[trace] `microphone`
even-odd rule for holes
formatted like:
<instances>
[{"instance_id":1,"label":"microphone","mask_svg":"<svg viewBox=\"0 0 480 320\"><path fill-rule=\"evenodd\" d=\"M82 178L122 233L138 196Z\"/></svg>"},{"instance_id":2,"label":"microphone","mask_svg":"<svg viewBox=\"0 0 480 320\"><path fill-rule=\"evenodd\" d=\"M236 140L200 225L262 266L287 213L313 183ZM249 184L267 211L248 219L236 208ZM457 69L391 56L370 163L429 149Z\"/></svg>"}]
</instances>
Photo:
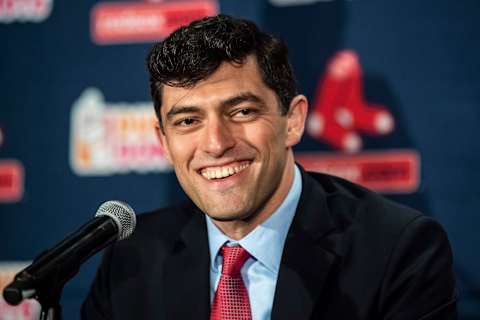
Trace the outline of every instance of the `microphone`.
<instances>
[{"instance_id":1,"label":"microphone","mask_svg":"<svg viewBox=\"0 0 480 320\"><path fill-rule=\"evenodd\" d=\"M61 290L66 282L78 273L81 264L93 255L115 241L128 238L132 233L136 224L136 219L134 211L129 205L120 201L107 201L101 205L95 214L95 218L85 224L72 234L52 248L39 255L29 266L17 273L13 281L3 291L4 300L11 305L17 305L24 299L36 297L43 291L50 290L54 286Z\"/></svg>"}]
</instances>

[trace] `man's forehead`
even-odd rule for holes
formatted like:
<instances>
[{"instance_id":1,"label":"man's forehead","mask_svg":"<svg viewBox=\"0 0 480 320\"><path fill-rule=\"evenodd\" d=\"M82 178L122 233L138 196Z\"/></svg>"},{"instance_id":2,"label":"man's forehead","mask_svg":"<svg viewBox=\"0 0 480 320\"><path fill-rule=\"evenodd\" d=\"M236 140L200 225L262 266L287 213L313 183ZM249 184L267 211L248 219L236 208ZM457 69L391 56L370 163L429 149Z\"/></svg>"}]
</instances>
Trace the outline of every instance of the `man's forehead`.
<instances>
[{"instance_id":1,"label":"man's forehead","mask_svg":"<svg viewBox=\"0 0 480 320\"><path fill-rule=\"evenodd\" d=\"M259 89L264 86L255 58L249 57L242 64L226 62L222 63L216 71L210 76L205 79L201 80L192 86L184 87L164 85L162 89L162 108L165 113L177 105L193 105L197 106L204 103L213 102L217 102L223 99L227 99L239 92L251 92L255 95Z\"/></svg>"}]
</instances>

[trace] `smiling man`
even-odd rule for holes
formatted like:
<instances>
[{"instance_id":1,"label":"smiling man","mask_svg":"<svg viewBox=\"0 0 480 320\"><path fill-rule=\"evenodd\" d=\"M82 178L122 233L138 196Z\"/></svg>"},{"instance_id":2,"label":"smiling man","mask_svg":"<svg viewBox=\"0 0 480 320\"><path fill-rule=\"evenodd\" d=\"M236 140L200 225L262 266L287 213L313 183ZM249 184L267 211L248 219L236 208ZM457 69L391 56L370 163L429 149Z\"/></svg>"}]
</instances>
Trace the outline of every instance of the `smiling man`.
<instances>
[{"instance_id":1,"label":"smiling man","mask_svg":"<svg viewBox=\"0 0 480 320\"><path fill-rule=\"evenodd\" d=\"M158 120L157 135L182 187L191 200L185 204L141 215L133 238L115 244L106 252L91 291L82 308L83 319L354 319L456 319L456 298L450 246L443 230L436 222L409 208L393 203L370 191L336 177L306 172L295 163L292 148L302 137L308 105L307 98L297 93L285 45L275 37L260 31L252 22L222 15L199 20L179 29L152 49L148 58L152 95Z\"/></svg>"},{"instance_id":2,"label":"smiling man","mask_svg":"<svg viewBox=\"0 0 480 320\"><path fill-rule=\"evenodd\" d=\"M274 91L263 82L255 55L247 55L242 63L224 62L207 78L199 81L192 87L178 87L166 85L162 89L162 106L160 110L163 128L158 128L158 136L184 190L198 207L209 216L223 233L238 241L268 218L281 203L289 191L293 181L294 165L292 146L299 142L302 135L307 108L306 97L298 95L293 98L287 112L283 114Z\"/></svg>"}]
</instances>

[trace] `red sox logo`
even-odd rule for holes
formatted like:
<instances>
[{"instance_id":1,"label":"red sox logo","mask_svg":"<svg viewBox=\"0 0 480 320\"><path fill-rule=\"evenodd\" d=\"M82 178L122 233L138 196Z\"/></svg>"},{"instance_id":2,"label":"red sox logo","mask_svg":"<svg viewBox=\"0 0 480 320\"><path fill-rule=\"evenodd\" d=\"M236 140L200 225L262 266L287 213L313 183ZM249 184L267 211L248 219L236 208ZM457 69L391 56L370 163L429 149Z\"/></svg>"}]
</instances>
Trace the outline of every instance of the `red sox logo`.
<instances>
[{"instance_id":1,"label":"red sox logo","mask_svg":"<svg viewBox=\"0 0 480 320\"><path fill-rule=\"evenodd\" d=\"M335 148L348 152L358 152L362 147L361 133L372 135L386 135L394 130L394 120L391 114L384 106L367 103L363 96L362 72L357 54L351 50L345 50L339 52L329 61L326 72L317 89L313 105L313 109L310 114L307 125L307 130L310 135L325 142Z\"/></svg>"},{"instance_id":2,"label":"red sox logo","mask_svg":"<svg viewBox=\"0 0 480 320\"><path fill-rule=\"evenodd\" d=\"M394 118L385 106L367 102L363 94L363 86L362 71L357 54L351 50L344 50L337 53L328 61L326 71L318 85L313 103L307 122L307 132L313 137L342 152L302 152L296 153L296 160L307 169L337 175L380 192L393 193L409 193L417 190L419 183L420 162L418 153L414 150L405 149L362 151L363 143L362 135L375 136L382 136L393 132L395 125Z\"/></svg>"}]
</instances>

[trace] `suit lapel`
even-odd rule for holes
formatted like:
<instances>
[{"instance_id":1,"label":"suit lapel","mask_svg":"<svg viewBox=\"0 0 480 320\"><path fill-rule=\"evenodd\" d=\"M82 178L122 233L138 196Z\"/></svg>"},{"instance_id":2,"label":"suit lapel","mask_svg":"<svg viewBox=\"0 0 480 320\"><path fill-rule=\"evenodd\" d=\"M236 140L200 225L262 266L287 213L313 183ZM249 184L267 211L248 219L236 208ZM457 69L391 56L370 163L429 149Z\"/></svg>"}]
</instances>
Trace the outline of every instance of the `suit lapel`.
<instances>
[{"instance_id":1,"label":"suit lapel","mask_svg":"<svg viewBox=\"0 0 480 320\"><path fill-rule=\"evenodd\" d=\"M272 320L285 319L309 319L322 291L328 276L339 258L334 246L338 241L333 240L339 236L334 232L337 228L331 216L327 206L326 194L322 187L302 170L302 193L294 219L288 233L282 257L276 288L272 313Z\"/></svg>"},{"instance_id":2,"label":"suit lapel","mask_svg":"<svg viewBox=\"0 0 480 320\"><path fill-rule=\"evenodd\" d=\"M167 319L185 320L189 319L208 319L210 311L210 291L209 275L210 257L208 245L208 239L204 216L199 210L195 210L194 214L184 228L179 238L174 245L171 254L166 260L163 280L165 296L165 306L167 313Z\"/></svg>"}]
</instances>

